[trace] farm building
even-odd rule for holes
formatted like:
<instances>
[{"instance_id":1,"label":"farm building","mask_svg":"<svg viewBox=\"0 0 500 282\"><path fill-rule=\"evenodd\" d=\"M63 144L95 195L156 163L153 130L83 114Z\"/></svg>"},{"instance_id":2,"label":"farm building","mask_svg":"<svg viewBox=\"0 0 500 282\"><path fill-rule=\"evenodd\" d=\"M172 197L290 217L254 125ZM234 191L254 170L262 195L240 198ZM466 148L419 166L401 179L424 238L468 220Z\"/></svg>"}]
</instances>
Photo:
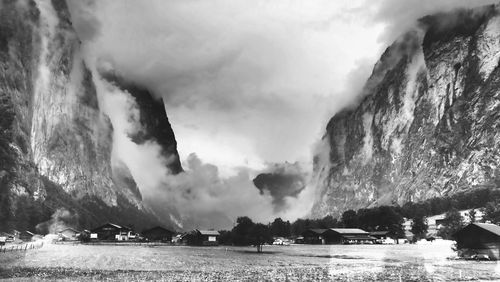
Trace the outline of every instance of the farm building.
<instances>
[{"instance_id":1,"label":"farm building","mask_svg":"<svg viewBox=\"0 0 500 282\"><path fill-rule=\"evenodd\" d=\"M375 238L376 239L375 243L384 244L392 244L396 242L397 241L396 237L391 234L390 231L372 231L374 232L369 232L369 234L370 236Z\"/></svg>"},{"instance_id":2,"label":"farm building","mask_svg":"<svg viewBox=\"0 0 500 282\"><path fill-rule=\"evenodd\" d=\"M67 228L58 232L59 238L60 240L67 241L74 241L78 239L78 235L80 234L80 231L78 231L72 228Z\"/></svg>"},{"instance_id":3,"label":"farm building","mask_svg":"<svg viewBox=\"0 0 500 282\"><path fill-rule=\"evenodd\" d=\"M0 232L0 238L3 238L1 239L0 240L0 241L9 242L13 242L15 240L15 236L12 234L4 232Z\"/></svg>"},{"instance_id":4,"label":"farm building","mask_svg":"<svg viewBox=\"0 0 500 282\"><path fill-rule=\"evenodd\" d=\"M150 241L155 241L170 242L172 241L172 237L175 233L174 232L160 226L159 226L143 231L142 234L143 237Z\"/></svg>"},{"instance_id":5,"label":"farm building","mask_svg":"<svg viewBox=\"0 0 500 282\"><path fill-rule=\"evenodd\" d=\"M303 243L308 244L326 244L326 239L325 241L324 233L329 229L308 229L302 233L303 241Z\"/></svg>"},{"instance_id":6,"label":"farm building","mask_svg":"<svg viewBox=\"0 0 500 282\"><path fill-rule=\"evenodd\" d=\"M91 239L105 240L109 240L126 241L131 239L135 239L135 235L130 228L111 223L107 223L90 231L91 232Z\"/></svg>"},{"instance_id":7,"label":"farm building","mask_svg":"<svg viewBox=\"0 0 500 282\"><path fill-rule=\"evenodd\" d=\"M218 245L218 239L219 235L220 235L218 231L210 230L200 230L196 229L188 233L185 237L187 244L192 245L207 246L211 246Z\"/></svg>"},{"instance_id":8,"label":"farm building","mask_svg":"<svg viewBox=\"0 0 500 282\"><path fill-rule=\"evenodd\" d=\"M481 256L486 256L490 259L496 260L500 259L500 226L494 224L482 223L471 223L454 234L453 237L457 244L458 255L462 257L469 258Z\"/></svg>"},{"instance_id":9,"label":"farm building","mask_svg":"<svg viewBox=\"0 0 500 282\"><path fill-rule=\"evenodd\" d=\"M35 235L35 234L29 231L24 231L19 234L19 239L21 239L23 241L32 241L32 240Z\"/></svg>"},{"instance_id":10,"label":"farm building","mask_svg":"<svg viewBox=\"0 0 500 282\"><path fill-rule=\"evenodd\" d=\"M304 238L304 242L310 244L347 244L370 243L375 243L376 238L369 235L369 233L363 230L355 228L331 228L329 229L310 229L305 231L302 235Z\"/></svg>"}]
</instances>

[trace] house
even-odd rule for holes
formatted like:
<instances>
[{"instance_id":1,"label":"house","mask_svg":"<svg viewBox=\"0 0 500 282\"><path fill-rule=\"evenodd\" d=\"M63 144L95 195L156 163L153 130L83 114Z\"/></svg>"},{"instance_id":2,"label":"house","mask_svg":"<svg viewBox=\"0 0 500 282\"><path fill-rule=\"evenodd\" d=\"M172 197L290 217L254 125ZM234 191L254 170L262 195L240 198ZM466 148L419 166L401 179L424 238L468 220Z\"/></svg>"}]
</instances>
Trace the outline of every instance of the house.
<instances>
[{"instance_id":1,"label":"house","mask_svg":"<svg viewBox=\"0 0 500 282\"><path fill-rule=\"evenodd\" d=\"M326 241L324 237L324 233L329 229L308 229L301 234L303 238L303 243L308 244L326 244Z\"/></svg>"},{"instance_id":2,"label":"house","mask_svg":"<svg viewBox=\"0 0 500 282\"><path fill-rule=\"evenodd\" d=\"M218 238L220 235L218 231L210 230L199 230L197 229L190 232L185 236L187 244L191 245L208 246L214 246L218 245Z\"/></svg>"},{"instance_id":3,"label":"house","mask_svg":"<svg viewBox=\"0 0 500 282\"><path fill-rule=\"evenodd\" d=\"M174 232L160 226L159 226L146 230L142 231L142 236L149 241L153 241L170 242L172 241L172 237L175 233Z\"/></svg>"},{"instance_id":4,"label":"house","mask_svg":"<svg viewBox=\"0 0 500 282\"><path fill-rule=\"evenodd\" d=\"M376 238L375 243L382 244L393 244L398 241L396 240L398 239L393 239L396 237L392 235L390 231L372 231L374 232L369 232L369 235L372 237Z\"/></svg>"},{"instance_id":5,"label":"house","mask_svg":"<svg viewBox=\"0 0 500 282\"><path fill-rule=\"evenodd\" d=\"M106 240L126 241L131 239L135 239L135 235L131 229L132 228L122 226L115 224L111 223L107 223L103 225L91 230L91 239Z\"/></svg>"},{"instance_id":6,"label":"house","mask_svg":"<svg viewBox=\"0 0 500 282\"><path fill-rule=\"evenodd\" d=\"M21 239L23 241L32 241L32 240L35 235L35 234L29 231L24 231L19 234L19 239Z\"/></svg>"},{"instance_id":7,"label":"house","mask_svg":"<svg viewBox=\"0 0 500 282\"><path fill-rule=\"evenodd\" d=\"M12 234L4 232L0 232L0 241L9 242L13 242L15 240L15 236Z\"/></svg>"},{"instance_id":8,"label":"house","mask_svg":"<svg viewBox=\"0 0 500 282\"><path fill-rule=\"evenodd\" d=\"M375 243L376 238L369 235L369 233L363 230L355 228L332 228L328 229L310 229L305 231L302 235L304 238L304 242L310 244L344 244Z\"/></svg>"},{"instance_id":9,"label":"house","mask_svg":"<svg viewBox=\"0 0 500 282\"><path fill-rule=\"evenodd\" d=\"M363 230L356 228L330 228L330 232L326 233L329 243L337 244L341 243L342 244L354 244L375 243L376 238L369 235L369 233Z\"/></svg>"},{"instance_id":10,"label":"house","mask_svg":"<svg viewBox=\"0 0 500 282\"><path fill-rule=\"evenodd\" d=\"M76 230L72 228L67 228L62 230L61 230L58 232L59 240L64 241L75 241L77 240L79 235L81 232Z\"/></svg>"},{"instance_id":11,"label":"house","mask_svg":"<svg viewBox=\"0 0 500 282\"><path fill-rule=\"evenodd\" d=\"M500 260L500 226L494 224L484 223L471 223L451 236L455 239L458 253L460 257L470 258L483 257L487 256L489 259Z\"/></svg>"}]
</instances>

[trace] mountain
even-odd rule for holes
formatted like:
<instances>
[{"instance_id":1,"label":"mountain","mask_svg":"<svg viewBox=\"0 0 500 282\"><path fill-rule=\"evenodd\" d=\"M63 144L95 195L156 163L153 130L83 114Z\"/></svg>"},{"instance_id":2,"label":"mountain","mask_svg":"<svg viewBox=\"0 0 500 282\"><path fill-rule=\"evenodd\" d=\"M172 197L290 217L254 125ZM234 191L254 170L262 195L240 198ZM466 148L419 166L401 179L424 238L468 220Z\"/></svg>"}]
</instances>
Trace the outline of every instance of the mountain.
<instances>
[{"instance_id":1,"label":"mountain","mask_svg":"<svg viewBox=\"0 0 500 282\"><path fill-rule=\"evenodd\" d=\"M33 230L38 223L49 220L52 214L62 208L79 217L77 226L88 228L103 221L112 220L122 224L134 224L138 226L162 223L169 225L169 221L161 221L142 201L141 194L127 166L118 160L112 161L113 127L109 119L100 107L93 74L84 61L78 36L73 28L68 8L64 0L19 1L3 0L0 4L0 231L12 228ZM137 142L159 142L165 153L173 155L171 169L175 174L182 171L178 157L174 134L168 122L163 104L151 102L153 98L138 93L138 108L147 126L137 138Z\"/></svg>"},{"instance_id":2,"label":"mountain","mask_svg":"<svg viewBox=\"0 0 500 282\"><path fill-rule=\"evenodd\" d=\"M314 171L317 186L312 215L318 217L329 215L340 216L344 210L389 204L397 204L453 194L482 187L497 188L500 184L500 68L500 22L499 7L491 5L470 10L461 10L424 17L419 22L417 27L398 38L381 56L364 88L362 101L356 106L339 112L329 121L323 140L326 149L315 156Z\"/></svg>"}]
</instances>

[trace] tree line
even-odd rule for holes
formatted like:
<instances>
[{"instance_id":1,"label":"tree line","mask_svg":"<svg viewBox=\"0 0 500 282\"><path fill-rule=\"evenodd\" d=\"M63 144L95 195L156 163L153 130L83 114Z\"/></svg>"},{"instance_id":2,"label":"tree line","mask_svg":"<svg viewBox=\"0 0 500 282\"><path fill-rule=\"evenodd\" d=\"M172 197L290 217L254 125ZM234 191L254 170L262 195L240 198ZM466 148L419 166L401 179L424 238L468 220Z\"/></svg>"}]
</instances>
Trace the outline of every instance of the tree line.
<instances>
[{"instance_id":1,"label":"tree line","mask_svg":"<svg viewBox=\"0 0 500 282\"><path fill-rule=\"evenodd\" d=\"M446 213L442 228L437 235L450 240L452 234L462 228L465 224L458 210L472 209L469 215L470 220L474 223L476 210L481 209L484 213L484 221L490 221L494 223L500 223L500 190L484 188L471 191L458 193L451 196L433 198L417 203L409 202L401 206L383 206L345 211L339 219L329 216L317 219L298 219L291 223L280 218L276 218L273 222L267 224L255 223L248 217L239 217L234 228L230 231L220 231L221 235L220 240L222 244L245 245L256 245L264 243L271 243L273 237L298 237L305 231L309 229L344 228L358 228L368 231L389 231L390 236L397 238L403 238L405 234L403 224L405 218L412 220L411 231L414 235L414 240L426 238L428 227L426 219L429 216Z\"/></svg>"}]
</instances>

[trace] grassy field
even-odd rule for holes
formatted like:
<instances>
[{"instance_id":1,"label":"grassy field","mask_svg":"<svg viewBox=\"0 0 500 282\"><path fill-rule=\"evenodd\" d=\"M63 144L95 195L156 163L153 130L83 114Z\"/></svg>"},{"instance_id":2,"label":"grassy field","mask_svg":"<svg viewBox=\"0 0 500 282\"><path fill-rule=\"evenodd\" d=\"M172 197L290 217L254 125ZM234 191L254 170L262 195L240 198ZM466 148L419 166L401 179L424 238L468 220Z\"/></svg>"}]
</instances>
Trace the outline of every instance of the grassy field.
<instances>
[{"instance_id":1,"label":"grassy field","mask_svg":"<svg viewBox=\"0 0 500 282\"><path fill-rule=\"evenodd\" d=\"M57 279L69 281L94 279L99 280L120 280L209 281L219 280L242 281L388 281L457 281L500 280L500 266L495 262L481 262L450 259L455 254L451 251L450 243L444 241L418 245L334 245L328 246L306 245L284 246L264 246L264 254L256 254L255 248L223 247L149 246L77 245L46 245L41 248L25 252L0 254L0 278L52 280Z\"/></svg>"}]
</instances>

